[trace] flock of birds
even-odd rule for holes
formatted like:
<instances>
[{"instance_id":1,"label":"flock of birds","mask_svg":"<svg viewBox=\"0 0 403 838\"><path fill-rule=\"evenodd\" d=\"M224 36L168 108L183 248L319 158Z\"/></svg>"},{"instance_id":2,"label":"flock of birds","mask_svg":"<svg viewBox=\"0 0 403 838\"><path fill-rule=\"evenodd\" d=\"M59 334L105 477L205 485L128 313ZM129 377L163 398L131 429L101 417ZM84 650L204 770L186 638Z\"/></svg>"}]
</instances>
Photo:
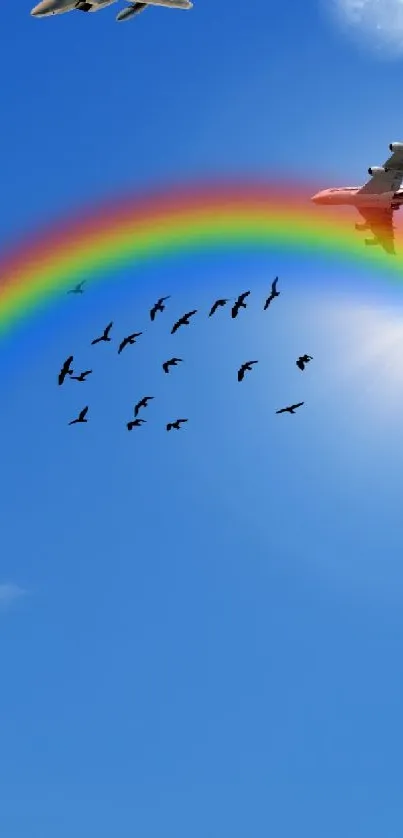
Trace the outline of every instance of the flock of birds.
<instances>
[{"instance_id":1,"label":"flock of birds","mask_svg":"<svg viewBox=\"0 0 403 838\"><path fill-rule=\"evenodd\" d=\"M58 384L62 385L67 378L81 382L84 382L93 371L87 369L76 376L71 366L75 357L71 355L65 360L58 377ZM127 422L126 426L129 431L147 422L138 416L140 410L147 407L149 401L153 400L155 396L144 396L134 407L134 419ZM251 291L246 291L238 296L231 309L231 315L234 320L241 309L247 307L246 298L250 295ZM190 324L190 319L197 314L197 309L185 313L175 322L171 330L171 334L175 334L179 328ZM151 309L149 313L151 321L155 320L157 312L162 313L166 307L164 303L171 297L168 295L159 299ZM136 343L142 332L134 332L123 339L120 343L118 349L118 355L128 346ZM258 363L257 359L242 363L237 373L238 383L243 380L246 372L252 370L252 366ZM113 326L113 321L111 321L100 336L91 341L91 345L111 341L110 333ZM281 294L277 290L278 276L272 283L270 295L266 299L263 309L266 311L274 299ZM171 367L176 366L184 360L175 356L163 362L162 367L164 373L168 374ZM77 418L72 420L67 424L72 425L86 423L89 406L87 405L80 412ZM179 430L182 424L188 422L188 418L179 418L166 424L166 431ZM231 300L220 298L215 301L209 312L209 317L213 316L218 309L225 306ZM276 410L277 414L287 413L294 414L297 408L303 407L304 401ZM309 355L304 354L297 359L296 364L302 372L313 358ZM67 294L82 294L85 279L70 290Z\"/></svg>"}]
</instances>

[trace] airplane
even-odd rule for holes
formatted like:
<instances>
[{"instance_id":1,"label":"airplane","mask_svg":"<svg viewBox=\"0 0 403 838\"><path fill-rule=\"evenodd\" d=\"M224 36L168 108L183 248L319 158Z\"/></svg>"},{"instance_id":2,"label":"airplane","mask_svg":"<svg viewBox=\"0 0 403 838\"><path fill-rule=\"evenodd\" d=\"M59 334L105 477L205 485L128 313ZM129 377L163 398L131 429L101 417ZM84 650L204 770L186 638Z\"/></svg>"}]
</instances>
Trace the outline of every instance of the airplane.
<instances>
[{"instance_id":1,"label":"airplane","mask_svg":"<svg viewBox=\"0 0 403 838\"><path fill-rule=\"evenodd\" d=\"M364 219L365 223L355 224L355 229L362 232L368 230L372 232L374 237L370 239L365 239L365 245L369 246L376 245L381 245L388 254L395 254L393 214L403 203L403 189L400 188L403 180L403 143L397 142L389 144L389 149L392 153L383 166L368 168L368 174L372 177L364 186L327 189L316 193L311 199L316 205L351 205L355 207Z\"/></svg>"},{"instance_id":2,"label":"airplane","mask_svg":"<svg viewBox=\"0 0 403 838\"><path fill-rule=\"evenodd\" d=\"M41 0L31 11L31 16L38 17L45 17L77 10L85 12L95 12L116 2L116 0L91 0L91 2L79 2L76 0ZM129 5L118 13L116 20L118 22L126 20L138 14L146 9L149 5L156 6L164 6L170 8L185 9L189 9L193 7L193 3L189 0L146 0L146 2L129 2L129 0L125 0Z\"/></svg>"}]
</instances>

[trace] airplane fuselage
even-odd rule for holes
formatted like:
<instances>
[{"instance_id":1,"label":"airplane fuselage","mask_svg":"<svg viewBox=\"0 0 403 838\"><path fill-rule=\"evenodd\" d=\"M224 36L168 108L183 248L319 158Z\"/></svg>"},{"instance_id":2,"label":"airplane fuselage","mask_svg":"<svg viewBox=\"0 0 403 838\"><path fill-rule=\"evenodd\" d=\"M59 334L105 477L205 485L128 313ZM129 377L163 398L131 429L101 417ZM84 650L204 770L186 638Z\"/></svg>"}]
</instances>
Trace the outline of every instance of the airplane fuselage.
<instances>
[{"instance_id":1,"label":"airplane fuselage","mask_svg":"<svg viewBox=\"0 0 403 838\"><path fill-rule=\"evenodd\" d=\"M314 195L311 200L316 204L321 205L349 205L357 207L364 207L381 209L383 207L397 209L403 204L403 190L376 193L360 192L361 187L345 187L341 188L323 190Z\"/></svg>"},{"instance_id":2,"label":"airplane fuselage","mask_svg":"<svg viewBox=\"0 0 403 838\"><path fill-rule=\"evenodd\" d=\"M31 11L31 16L41 17L58 14L62 14L74 10L78 4L77 0L41 0ZM91 0L91 7L87 10L93 12L97 11L101 8L111 5L117 1L115 0Z\"/></svg>"}]
</instances>

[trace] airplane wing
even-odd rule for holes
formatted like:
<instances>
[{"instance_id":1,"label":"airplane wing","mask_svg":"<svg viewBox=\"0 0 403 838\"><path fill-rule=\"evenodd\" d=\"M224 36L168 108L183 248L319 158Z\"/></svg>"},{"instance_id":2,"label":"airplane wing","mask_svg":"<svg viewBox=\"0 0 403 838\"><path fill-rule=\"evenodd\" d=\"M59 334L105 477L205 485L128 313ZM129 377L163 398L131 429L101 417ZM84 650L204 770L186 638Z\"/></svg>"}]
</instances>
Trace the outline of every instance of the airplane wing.
<instances>
[{"instance_id":1,"label":"airplane wing","mask_svg":"<svg viewBox=\"0 0 403 838\"><path fill-rule=\"evenodd\" d=\"M393 215L392 208L382 209L363 207L356 207L359 212L365 220L374 237L374 241L370 240L368 244L380 244L388 254L395 254Z\"/></svg>"},{"instance_id":2,"label":"airplane wing","mask_svg":"<svg viewBox=\"0 0 403 838\"><path fill-rule=\"evenodd\" d=\"M119 12L116 18L118 22L126 20L138 14L146 9L148 5L163 6L172 8L185 9L192 8L193 4L190 0L147 0L147 2L130 2L126 0L129 4L126 8Z\"/></svg>"},{"instance_id":3,"label":"airplane wing","mask_svg":"<svg viewBox=\"0 0 403 838\"><path fill-rule=\"evenodd\" d=\"M376 171L369 181L359 190L360 194L380 194L384 192L396 191L400 188L403 178L403 148L395 150L383 165L383 168L387 171L378 173Z\"/></svg>"}]
</instances>

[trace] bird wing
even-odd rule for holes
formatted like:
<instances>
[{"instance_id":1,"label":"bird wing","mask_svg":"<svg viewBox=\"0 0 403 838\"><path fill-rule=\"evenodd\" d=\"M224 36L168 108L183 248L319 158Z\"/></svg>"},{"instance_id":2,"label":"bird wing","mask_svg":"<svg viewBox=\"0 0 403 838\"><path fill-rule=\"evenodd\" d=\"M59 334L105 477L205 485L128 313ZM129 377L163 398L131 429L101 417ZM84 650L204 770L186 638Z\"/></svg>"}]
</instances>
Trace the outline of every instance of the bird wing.
<instances>
[{"instance_id":1,"label":"bird wing","mask_svg":"<svg viewBox=\"0 0 403 838\"><path fill-rule=\"evenodd\" d=\"M161 304L168 299L170 299L170 295L163 297L158 300L159 304Z\"/></svg>"},{"instance_id":2,"label":"bird wing","mask_svg":"<svg viewBox=\"0 0 403 838\"><path fill-rule=\"evenodd\" d=\"M90 406L87 406L80 412L79 417L81 419L83 419L86 415L88 411L89 407Z\"/></svg>"},{"instance_id":3,"label":"bird wing","mask_svg":"<svg viewBox=\"0 0 403 838\"><path fill-rule=\"evenodd\" d=\"M248 291L241 294L238 299L239 301L243 302L250 293L250 291Z\"/></svg>"},{"instance_id":4,"label":"bird wing","mask_svg":"<svg viewBox=\"0 0 403 838\"><path fill-rule=\"evenodd\" d=\"M231 312L232 318L235 318L237 315L239 308L239 307L238 303L235 303L232 307Z\"/></svg>"},{"instance_id":5,"label":"bird wing","mask_svg":"<svg viewBox=\"0 0 403 838\"><path fill-rule=\"evenodd\" d=\"M94 371L90 370L87 370L82 373L83 376L86 376L92 373Z\"/></svg>"},{"instance_id":6,"label":"bird wing","mask_svg":"<svg viewBox=\"0 0 403 838\"><path fill-rule=\"evenodd\" d=\"M240 369L238 371L238 381L240 381L243 379L245 372L245 368L243 364Z\"/></svg>"},{"instance_id":7,"label":"bird wing","mask_svg":"<svg viewBox=\"0 0 403 838\"><path fill-rule=\"evenodd\" d=\"M104 335L107 336L113 325L113 321L111 321L106 328L104 332Z\"/></svg>"},{"instance_id":8,"label":"bird wing","mask_svg":"<svg viewBox=\"0 0 403 838\"><path fill-rule=\"evenodd\" d=\"M280 414L284 412L287 412L288 410L288 408L284 408L279 410L278 411L277 409L276 414Z\"/></svg>"},{"instance_id":9,"label":"bird wing","mask_svg":"<svg viewBox=\"0 0 403 838\"><path fill-rule=\"evenodd\" d=\"M162 365L164 372L168 373L169 362L168 364L168 362L164 362Z\"/></svg>"},{"instance_id":10,"label":"bird wing","mask_svg":"<svg viewBox=\"0 0 403 838\"><path fill-rule=\"evenodd\" d=\"M181 319L175 322L172 328L171 333L172 334L174 334L183 323L183 318L181 318Z\"/></svg>"},{"instance_id":11,"label":"bird wing","mask_svg":"<svg viewBox=\"0 0 403 838\"><path fill-rule=\"evenodd\" d=\"M305 403L303 402L295 404L294 404L290 406L290 409L295 409L303 405Z\"/></svg>"},{"instance_id":12,"label":"bird wing","mask_svg":"<svg viewBox=\"0 0 403 838\"><path fill-rule=\"evenodd\" d=\"M73 360L73 354L72 356L68 356L70 357L65 361L64 368L65 370L69 370L68 369Z\"/></svg>"},{"instance_id":13,"label":"bird wing","mask_svg":"<svg viewBox=\"0 0 403 838\"><path fill-rule=\"evenodd\" d=\"M155 306L150 310L150 317L151 321L154 321L156 314L156 310L157 312L158 308L159 307Z\"/></svg>"},{"instance_id":14,"label":"bird wing","mask_svg":"<svg viewBox=\"0 0 403 838\"><path fill-rule=\"evenodd\" d=\"M168 423L166 426L166 430L169 431L170 431L170 430L172 427L172 423Z\"/></svg>"},{"instance_id":15,"label":"bird wing","mask_svg":"<svg viewBox=\"0 0 403 838\"><path fill-rule=\"evenodd\" d=\"M217 309L219 304L218 301L216 301L211 308L209 314L209 316L212 316L215 312Z\"/></svg>"},{"instance_id":16,"label":"bird wing","mask_svg":"<svg viewBox=\"0 0 403 838\"><path fill-rule=\"evenodd\" d=\"M187 419L178 419L177 422L178 424L183 423L185 423L189 420Z\"/></svg>"},{"instance_id":17,"label":"bird wing","mask_svg":"<svg viewBox=\"0 0 403 838\"><path fill-rule=\"evenodd\" d=\"M278 281L278 277L276 277L274 281L272 283L272 293L275 293L276 291Z\"/></svg>"},{"instance_id":18,"label":"bird wing","mask_svg":"<svg viewBox=\"0 0 403 838\"><path fill-rule=\"evenodd\" d=\"M136 404L134 408L134 416L137 417L141 404L140 402Z\"/></svg>"}]
</instances>

